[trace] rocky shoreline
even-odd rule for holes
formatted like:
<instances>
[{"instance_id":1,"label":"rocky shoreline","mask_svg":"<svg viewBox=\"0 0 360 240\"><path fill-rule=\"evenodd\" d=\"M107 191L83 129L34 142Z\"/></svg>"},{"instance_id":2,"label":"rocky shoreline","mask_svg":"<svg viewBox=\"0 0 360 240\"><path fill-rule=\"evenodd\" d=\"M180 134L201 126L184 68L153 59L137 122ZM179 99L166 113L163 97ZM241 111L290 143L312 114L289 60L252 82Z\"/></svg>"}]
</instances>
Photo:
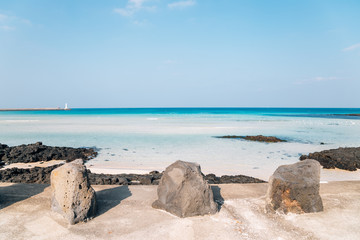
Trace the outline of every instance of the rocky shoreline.
<instances>
[{"instance_id":1,"label":"rocky shoreline","mask_svg":"<svg viewBox=\"0 0 360 240\"><path fill-rule=\"evenodd\" d=\"M82 148L60 147L55 147L43 145L42 142L37 142L37 143L25 145L21 145L12 147L0 143L0 167L5 164L20 163L40 162L44 162L52 160L66 160L67 162L72 161L76 159L82 159L85 161L93 158L97 156L97 152L91 148Z\"/></svg>"},{"instance_id":2,"label":"rocky shoreline","mask_svg":"<svg viewBox=\"0 0 360 240\"><path fill-rule=\"evenodd\" d=\"M336 114L334 115L347 116L360 117L360 114Z\"/></svg>"},{"instance_id":3,"label":"rocky shoreline","mask_svg":"<svg viewBox=\"0 0 360 240\"><path fill-rule=\"evenodd\" d=\"M97 156L97 152L91 148L52 147L44 145L40 142L37 143L10 147L4 144L0 144L0 166L15 163L22 163L45 162L52 160L65 160L66 162L70 162L76 159L82 159L86 161ZM163 174L157 171L153 171L148 174L96 174L87 169L90 183L94 185L158 185ZM49 167L17 168L0 169L0 182L27 183L49 184L51 171L60 166L62 164L57 164ZM230 183L262 183L266 181L243 175L227 176L227 175L219 177L214 174L209 174L203 177L211 184Z\"/></svg>"},{"instance_id":4,"label":"rocky shoreline","mask_svg":"<svg viewBox=\"0 0 360 240\"><path fill-rule=\"evenodd\" d=\"M355 171L360 168L360 147L354 147L350 148L341 148L326 150L320 152L316 152L305 155L300 156L300 160L311 159L317 160L324 168L328 169L332 169L337 168L350 171Z\"/></svg>"},{"instance_id":5,"label":"rocky shoreline","mask_svg":"<svg viewBox=\"0 0 360 240\"><path fill-rule=\"evenodd\" d=\"M232 139L242 139L250 141L264 142L271 143L282 142L286 142L288 141L272 136L265 136L261 135L253 136L241 136L231 135L228 135L224 136L220 136L215 138Z\"/></svg>"},{"instance_id":6,"label":"rocky shoreline","mask_svg":"<svg viewBox=\"0 0 360 240\"><path fill-rule=\"evenodd\" d=\"M45 162L56 159L70 162L79 158L85 161L95 157L97 153L94 149L86 148L53 147L44 145L40 142L33 144L23 145L11 147L0 143L0 166L13 163L29 163L41 161ZM356 148L344 148L332 149L300 156L300 160L311 159L317 160L324 168L329 169L337 168L351 171L355 171L360 168L360 147ZM153 171L148 174L97 174L87 170L90 183L93 185L158 185L163 174L157 171ZM61 164L51 166L27 168L14 168L0 169L0 182L27 183L49 184L51 171L60 166ZM240 175L227 176L229 175L219 176L212 174L208 174L203 177L210 184L245 183L263 183L266 181L248 176ZM259 140L277 141L276 137L267 137L260 135L255 137ZM240 136L224 136L220 138L247 138L251 136L244 137ZM282 142L285 140L277 139Z\"/></svg>"},{"instance_id":7,"label":"rocky shoreline","mask_svg":"<svg viewBox=\"0 0 360 240\"><path fill-rule=\"evenodd\" d=\"M89 170L87 170L90 184L95 185L158 185L161 178L163 174L157 171L153 171L148 174L99 174L93 173ZM37 167L25 169L16 168L12 168L0 170L0 182L25 183L50 184L50 177L51 171L60 166L62 164L49 167ZM204 176L205 180L207 180L209 184L216 184L239 183L264 183L265 181L255 178L247 176L242 175L238 175L230 176L226 175L219 177L214 174L209 174Z\"/></svg>"}]
</instances>

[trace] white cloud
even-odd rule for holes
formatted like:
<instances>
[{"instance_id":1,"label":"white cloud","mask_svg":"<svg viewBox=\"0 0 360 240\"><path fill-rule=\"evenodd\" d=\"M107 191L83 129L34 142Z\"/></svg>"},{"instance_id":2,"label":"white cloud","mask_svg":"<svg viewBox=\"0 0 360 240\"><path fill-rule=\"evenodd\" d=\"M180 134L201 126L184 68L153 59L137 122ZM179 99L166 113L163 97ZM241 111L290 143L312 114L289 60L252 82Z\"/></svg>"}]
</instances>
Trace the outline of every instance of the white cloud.
<instances>
[{"instance_id":1,"label":"white cloud","mask_svg":"<svg viewBox=\"0 0 360 240\"><path fill-rule=\"evenodd\" d=\"M6 31L16 30L14 29L16 28L6 25L2 25L1 27L0 25L0 29Z\"/></svg>"},{"instance_id":2,"label":"white cloud","mask_svg":"<svg viewBox=\"0 0 360 240\"><path fill-rule=\"evenodd\" d=\"M170 59L166 60L165 59L164 64L173 64L177 63L177 61Z\"/></svg>"},{"instance_id":3,"label":"white cloud","mask_svg":"<svg viewBox=\"0 0 360 240\"><path fill-rule=\"evenodd\" d=\"M0 15L0 21L3 21L7 19L9 17L7 15L1 14Z\"/></svg>"},{"instance_id":4,"label":"white cloud","mask_svg":"<svg viewBox=\"0 0 360 240\"><path fill-rule=\"evenodd\" d=\"M171 9L175 9L184 8L192 6L196 4L196 1L192 0L187 0L185 1L179 1L168 4L168 7Z\"/></svg>"},{"instance_id":5,"label":"white cloud","mask_svg":"<svg viewBox=\"0 0 360 240\"><path fill-rule=\"evenodd\" d=\"M150 11L154 11L156 8L156 6L145 6L144 3L150 1L148 0L128 0L127 5L123 8L116 8L115 7L114 12L119 14L125 17L129 17L134 15L137 12L143 10Z\"/></svg>"},{"instance_id":6,"label":"white cloud","mask_svg":"<svg viewBox=\"0 0 360 240\"><path fill-rule=\"evenodd\" d=\"M24 25L32 26L32 24L30 20L25 19L12 15L10 15L0 14L0 30L6 31L15 30L16 28L20 28Z\"/></svg>"},{"instance_id":7,"label":"white cloud","mask_svg":"<svg viewBox=\"0 0 360 240\"><path fill-rule=\"evenodd\" d=\"M294 82L294 84L299 85L308 84L316 82L324 82L336 80L339 80L339 78L335 77L325 77L317 76L319 77L315 77L310 79L305 79Z\"/></svg>"},{"instance_id":8,"label":"white cloud","mask_svg":"<svg viewBox=\"0 0 360 240\"><path fill-rule=\"evenodd\" d=\"M355 44L343 49L343 51L349 51L356 50L354 49L360 48L360 43L356 43L358 44Z\"/></svg>"},{"instance_id":9,"label":"white cloud","mask_svg":"<svg viewBox=\"0 0 360 240\"><path fill-rule=\"evenodd\" d=\"M119 14L125 17L131 16L135 13L134 12L132 9L122 8L116 8L115 7L114 12Z\"/></svg>"},{"instance_id":10,"label":"white cloud","mask_svg":"<svg viewBox=\"0 0 360 240\"><path fill-rule=\"evenodd\" d=\"M143 4L146 0L129 0L129 3L132 4L133 4L133 6L137 8L141 8Z\"/></svg>"},{"instance_id":11,"label":"white cloud","mask_svg":"<svg viewBox=\"0 0 360 240\"><path fill-rule=\"evenodd\" d=\"M324 81L336 80L339 78L335 77L316 77L312 79L314 80L312 81L319 81L317 82Z\"/></svg>"},{"instance_id":12,"label":"white cloud","mask_svg":"<svg viewBox=\"0 0 360 240\"><path fill-rule=\"evenodd\" d=\"M149 24L149 23L146 19L144 20L136 20L132 21L133 24L137 26L145 26Z\"/></svg>"}]
</instances>

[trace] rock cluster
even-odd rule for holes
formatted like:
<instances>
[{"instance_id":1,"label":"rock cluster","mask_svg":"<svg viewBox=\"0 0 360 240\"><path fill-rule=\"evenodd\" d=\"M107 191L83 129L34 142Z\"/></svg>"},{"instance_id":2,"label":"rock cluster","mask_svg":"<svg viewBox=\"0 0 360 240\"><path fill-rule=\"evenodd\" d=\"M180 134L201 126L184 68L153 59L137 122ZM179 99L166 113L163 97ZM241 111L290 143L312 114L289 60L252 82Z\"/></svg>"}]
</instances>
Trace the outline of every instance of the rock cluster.
<instances>
[{"instance_id":1,"label":"rock cluster","mask_svg":"<svg viewBox=\"0 0 360 240\"><path fill-rule=\"evenodd\" d=\"M96 208L96 197L95 192L89 183L86 168L83 164L82 160L77 160L70 163L67 163L60 167L59 167L52 171L51 176L51 181L52 195L51 206L52 210L61 214L65 217L70 224L74 224L81 221L85 221L95 216Z\"/></svg>"},{"instance_id":2,"label":"rock cluster","mask_svg":"<svg viewBox=\"0 0 360 240\"><path fill-rule=\"evenodd\" d=\"M148 174L100 174L92 173L88 169L88 177L91 185L158 185L161 178L162 174L157 171L153 171ZM27 183L35 183L50 184L50 172L61 165L57 165L49 167L38 167L27 169L23 169L15 168L0 170L0 182ZM249 176L239 175L230 176L226 175L219 177L214 174L209 174L204 177L208 182L210 184L217 184L240 183L262 183L266 181L255 178Z\"/></svg>"},{"instance_id":3,"label":"rock cluster","mask_svg":"<svg viewBox=\"0 0 360 240\"><path fill-rule=\"evenodd\" d=\"M280 142L286 142L286 140L283 140L273 136L265 136L261 135L253 136L240 136L232 135L229 135L225 136L221 136L216 138L236 139L242 139L250 141L265 142L271 143Z\"/></svg>"},{"instance_id":4,"label":"rock cluster","mask_svg":"<svg viewBox=\"0 0 360 240\"><path fill-rule=\"evenodd\" d=\"M325 168L330 169L337 168L351 171L355 171L360 168L360 147L354 147L350 148L342 148L326 150L320 152L316 152L301 156L299 160L312 159L316 160Z\"/></svg>"},{"instance_id":5,"label":"rock cluster","mask_svg":"<svg viewBox=\"0 0 360 240\"><path fill-rule=\"evenodd\" d=\"M156 171L151 172L148 174L99 174L91 173L88 169L88 174L90 182L93 185L157 185L159 182L162 175L162 174Z\"/></svg>"},{"instance_id":6,"label":"rock cluster","mask_svg":"<svg viewBox=\"0 0 360 240\"><path fill-rule=\"evenodd\" d=\"M151 205L155 208L167 211L179 217L188 217L209 214L213 214L217 212L217 205L214 201L213 197L213 193L210 187L204 179L198 164L181 161L176 161L176 162L167 167L160 181L157 192L158 192L158 199Z\"/></svg>"},{"instance_id":7,"label":"rock cluster","mask_svg":"<svg viewBox=\"0 0 360 240\"><path fill-rule=\"evenodd\" d=\"M56 147L47 146L42 144L40 141L34 144L22 145L11 147L0 143L0 167L2 161L2 164L21 163L25 163L42 161L57 160L63 160L70 161L81 158L81 159L86 160L90 159L96 156L98 154L93 149L87 148Z\"/></svg>"},{"instance_id":8,"label":"rock cluster","mask_svg":"<svg viewBox=\"0 0 360 240\"><path fill-rule=\"evenodd\" d=\"M322 200L319 194L320 180L320 164L314 160L309 159L293 164L279 166L272 176L270 177L269 186L266 197L266 211L271 212L276 211L286 213L290 212L295 213L303 213L318 212L323 210Z\"/></svg>"},{"instance_id":9,"label":"rock cluster","mask_svg":"<svg viewBox=\"0 0 360 240\"><path fill-rule=\"evenodd\" d=\"M26 183L50 184L50 177L51 171L60 166L61 165L53 165L55 166L45 167L37 167L25 169L17 168L12 168L8 169L0 170L0 182Z\"/></svg>"},{"instance_id":10,"label":"rock cluster","mask_svg":"<svg viewBox=\"0 0 360 240\"><path fill-rule=\"evenodd\" d=\"M264 183L267 182L253 177L242 175L234 175L230 176L228 175L224 175L220 177L218 177L214 174L209 174L204 177L206 181L210 184L222 184L239 183L243 183L241 184L248 183Z\"/></svg>"}]
</instances>

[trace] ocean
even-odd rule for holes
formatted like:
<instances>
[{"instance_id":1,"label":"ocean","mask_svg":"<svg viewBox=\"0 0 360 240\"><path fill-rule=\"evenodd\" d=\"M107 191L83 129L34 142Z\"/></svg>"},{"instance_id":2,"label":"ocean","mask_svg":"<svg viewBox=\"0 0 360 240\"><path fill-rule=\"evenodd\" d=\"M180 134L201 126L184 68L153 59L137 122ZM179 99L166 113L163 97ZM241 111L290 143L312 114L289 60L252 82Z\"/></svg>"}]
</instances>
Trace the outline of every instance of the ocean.
<instances>
[{"instance_id":1,"label":"ocean","mask_svg":"<svg viewBox=\"0 0 360 240\"><path fill-rule=\"evenodd\" d=\"M87 162L87 166L96 171L109 173L122 172L126 173L133 172L145 173L154 170L162 171L170 164L177 160L196 162L200 164L204 173L214 173L218 175L229 175L242 174L260 178L267 180L273 171L280 165L293 163L298 161L300 155L316 151L341 147L360 147L360 117L339 115L343 114L360 113L360 109L341 108L122 108L120 109L73 109L66 111L20 111L0 112L0 142L11 146L15 145L32 143L40 141L47 145L58 146L83 147L95 147L99 153L98 157ZM253 142L236 139L221 139L216 137L225 135L257 135L274 136L288 141L281 143L267 143Z\"/></svg>"}]
</instances>

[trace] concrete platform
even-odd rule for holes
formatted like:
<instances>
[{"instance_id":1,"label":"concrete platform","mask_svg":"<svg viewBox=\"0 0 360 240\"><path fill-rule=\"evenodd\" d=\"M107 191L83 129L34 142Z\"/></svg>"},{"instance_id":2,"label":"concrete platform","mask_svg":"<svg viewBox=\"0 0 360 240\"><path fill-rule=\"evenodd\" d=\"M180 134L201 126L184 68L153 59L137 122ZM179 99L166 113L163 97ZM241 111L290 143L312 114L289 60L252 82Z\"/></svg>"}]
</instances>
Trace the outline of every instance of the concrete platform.
<instances>
[{"instance_id":1,"label":"concrete platform","mask_svg":"<svg viewBox=\"0 0 360 240\"><path fill-rule=\"evenodd\" d=\"M0 183L0 239L144 239L292 239L360 239L360 180L351 182L333 182L321 184L321 194L324 205L324 212L299 215L291 214L287 215L273 214L265 214L264 209L264 197L268 184L236 184L216 185L212 186L217 202L224 202L219 212L211 216L194 217L182 219L160 210L152 209L151 204L156 198L156 186L94 186L98 197L98 216L88 222L75 225L68 225L62 217L50 211L50 189L49 185Z\"/></svg>"}]
</instances>

